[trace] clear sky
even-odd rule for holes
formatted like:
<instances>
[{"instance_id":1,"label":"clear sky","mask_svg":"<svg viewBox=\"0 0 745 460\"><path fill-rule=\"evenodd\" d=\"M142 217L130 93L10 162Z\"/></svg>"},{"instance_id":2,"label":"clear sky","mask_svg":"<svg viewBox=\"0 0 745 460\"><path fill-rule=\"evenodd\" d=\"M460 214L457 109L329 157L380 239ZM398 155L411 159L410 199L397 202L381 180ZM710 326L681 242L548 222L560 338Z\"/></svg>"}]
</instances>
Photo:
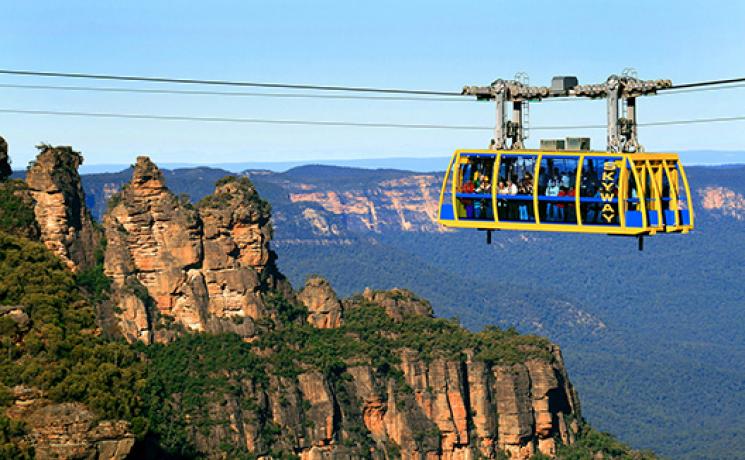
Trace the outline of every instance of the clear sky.
<instances>
[{"instance_id":1,"label":"clear sky","mask_svg":"<svg viewBox=\"0 0 745 460\"><path fill-rule=\"evenodd\" d=\"M337 85L350 85L459 91L464 84L487 84L496 78L510 78L518 71L528 72L532 84L548 84L552 75L576 74L582 83L598 82L630 65L644 78L670 78L675 83L745 76L745 2L735 1L508 1L244 1L179 2L169 1L3 1L0 33L0 68ZM37 142L71 145L82 151L88 164L131 163L137 154L148 154L159 162L211 163L335 158L424 157L443 156L460 147L486 147L491 132L281 126L77 118L0 114L0 134L8 140L16 169L29 162ZM494 108L487 103L345 101L40 91L0 88L0 108L314 120L492 125ZM652 97L640 100L640 121L745 115L745 88ZM697 149L745 150L745 122L640 129L646 150L679 151ZM531 106L532 125L605 123L604 102L548 102ZM157 85L0 76L0 83L161 87ZM533 132L528 146L536 146L540 136L592 135L594 148L604 147L604 130L572 132Z\"/></svg>"}]
</instances>

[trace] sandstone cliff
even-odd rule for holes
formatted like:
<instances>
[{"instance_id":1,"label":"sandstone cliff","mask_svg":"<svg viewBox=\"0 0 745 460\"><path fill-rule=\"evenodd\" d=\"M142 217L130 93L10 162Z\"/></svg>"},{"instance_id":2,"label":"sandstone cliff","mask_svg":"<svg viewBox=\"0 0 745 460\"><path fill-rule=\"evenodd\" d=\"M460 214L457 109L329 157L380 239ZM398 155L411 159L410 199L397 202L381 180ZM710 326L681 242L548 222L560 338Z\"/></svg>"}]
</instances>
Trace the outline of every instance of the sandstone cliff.
<instances>
[{"instance_id":1,"label":"sandstone cliff","mask_svg":"<svg viewBox=\"0 0 745 460\"><path fill-rule=\"evenodd\" d=\"M552 456L558 444L571 444L578 430L579 404L564 370L559 350L546 342L513 345L508 336L478 340L456 326L447 326L467 349L446 352L430 345L418 345L417 331L408 329L408 321L425 331L437 324L430 304L404 289L385 292L368 290L358 297L340 301L329 284L320 277L312 277L296 296L277 271L269 244L272 235L268 204L259 198L248 179L229 178L217 182L215 192L193 205L169 192L159 169L147 157L139 157L130 182L112 200L103 221L106 236L105 273L112 281L112 298L120 329L128 341L177 341L178 330L197 332L233 332L256 345L259 354L268 358L263 378L228 373L234 391L206 389L200 393L212 395L206 401L178 416L189 420L188 438L203 455L218 458L225 445L258 455L293 451L305 459L379 457L464 459L482 455L492 459L500 452L509 452L513 458L528 458L538 451ZM486 353L487 348L523 350L527 359L520 361ZM340 361L331 370L315 365L316 352ZM317 349L309 343L339 336L351 341ZM294 322L292 311L303 306L306 327ZM301 342L292 342L301 327L305 331ZM289 356L280 367L272 363L281 356ZM176 400L188 397L179 391L171 396ZM385 364L376 353L387 355ZM379 309L387 320L375 315ZM375 323L381 328L368 330Z\"/></svg>"},{"instance_id":2,"label":"sandstone cliff","mask_svg":"<svg viewBox=\"0 0 745 460\"><path fill-rule=\"evenodd\" d=\"M297 295L277 270L269 244L272 236L269 207L246 178L227 178L217 182L214 193L194 204L169 192L159 169L147 157L139 157L130 182L113 198L103 221L106 240L104 271L111 281L109 304L121 334L129 341L172 343L138 348L149 369L140 379L132 363L133 396L126 396L130 414L148 414L144 439L136 443L129 424L121 420L103 420L79 402L52 402L36 389L16 387L7 416L27 423L28 431L22 441L34 447L40 458L114 458L173 455L213 458L283 458L294 454L303 459L400 458L454 459L499 458L528 459L538 452L553 457L561 447L575 445L583 426L579 401L568 378L559 348L544 339L491 328L472 334L452 321L434 318L431 304L404 289L366 292L341 301L324 278L311 277ZM45 149L29 179L35 198L36 217L45 229L41 240L73 271L91 263L79 255L92 253L95 241L69 218L85 212L82 194L69 194L76 186L74 170L81 160L71 149ZM2 311L18 328L28 332L31 320L24 307L11 305ZM49 220L69 225L66 231L50 231ZM75 310L77 302L62 302L58 305ZM117 369L107 362L104 373ZM121 364L119 350L111 358ZM127 385L116 383L119 392Z\"/></svg>"},{"instance_id":3,"label":"sandstone cliff","mask_svg":"<svg viewBox=\"0 0 745 460\"><path fill-rule=\"evenodd\" d=\"M102 421L84 405L79 403L54 403L45 398L42 392L30 388L20 387L13 388L13 404L5 411L9 418L25 422L28 429L28 434L24 442L34 449L34 457L40 460L51 459L79 459L124 460L129 454L135 442L134 436L127 421Z\"/></svg>"},{"instance_id":4,"label":"sandstone cliff","mask_svg":"<svg viewBox=\"0 0 745 460\"><path fill-rule=\"evenodd\" d=\"M315 334L305 328L300 342L292 336L299 331L276 332L277 342L265 335L256 343L261 355L269 356L264 369L251 377L241 370L227 374L231 384L215 394L214 387L202 387L198 393L211 395L185 413L195 430L188 430L197 451L218 459L227 444L258 455L277 456L279 452L293 452L303 459L359 458L450 459L496 458L506 453L512 459L527 459L539 452L552 457L560 445L572 445L579 432L581 420L579 402L567 376L559 348L543 340L530 340L504 332L475 336L446 321L431 318L431 305L404 290L374 291L343 301L343 310L333 310L339 317L338 333L325 316ZM338 305L338 300L319 278L310 279L299 297L311 305ZM199 363L183 371L198 385L210 376L198 373ZM187 354L196 362L209 359L204 350L196 347ZM294 357L295 365L272 358L288 353ZM322 365L330 355L343 359L330 367ZM318 310L308 310L310 323L318 324ZM193 397L183 393L172 396L176 399Z\"/></svg>"},{"instance_id":5,"label":"sandstone cliff","mask_svg":"<svg viewBox=\"0 0 745 460\"><path fill-rule=\"evenodd\" d=\"M77 169L83 161L82 156L68 147L53 147L41 144L39 154L29 167L27 174L26 181L35 202L35 216L41 231L41 241L74 272L95 265L94 253L99 237L85 204L85 199Z\"/></svg>"},{"instance_id":6,"label":"sandstone cliff","mask_svg":"<svg viewBox=\"0 0 745 460\"><path fill-rule=\"evenodd\" d=\"M167 189L161 171L146 157L138 157L131 182L114 198L103 222L107 241L105 256L105 273L113 282L113 299L121 331L128 340L163 341L173 336L170 326L175 324L189 331L234 332L249 339L255 335L255 321L267 315L261 293L269 288L286 289L290 288L275 269L269 242L271 234L268 205L258 197L252 185L245 179L226 179L218 183L214 194L204 198L197 206L175 196Z\"/></svg>"},{"instance_id":7,"label":"sandstone cliff","mask_svg":"<svg viewBox=\"0 0 745 460\"><path fill-rule=\"evenodd\" d=\"M701 207L706 210L716 212L724 216L728 216L740 221L745 219L745 197L741 194L727 187L717 186L707 186L697 190L701 201Z\"/></svg>"}]
</instances>

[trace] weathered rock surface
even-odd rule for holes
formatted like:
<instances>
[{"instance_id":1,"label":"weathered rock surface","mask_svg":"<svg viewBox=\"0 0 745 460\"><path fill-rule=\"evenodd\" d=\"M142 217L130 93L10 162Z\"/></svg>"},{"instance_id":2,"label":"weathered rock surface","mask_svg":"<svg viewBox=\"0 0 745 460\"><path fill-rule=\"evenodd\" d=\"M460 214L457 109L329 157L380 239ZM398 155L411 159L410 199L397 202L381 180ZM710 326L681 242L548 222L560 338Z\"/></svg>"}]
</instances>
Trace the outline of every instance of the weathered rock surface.
<instances>
[{"instance_id":1,"label":"weathered rock surface","mask_svg":"<svg viewBox=\"0 0 745 460\"><path fill-rule=\"evenodd\" d=\"M362 297L365 301L382 306L385 310L387 315L398 321L402 321L407 315L433 317L433 308L429 302L420 298L410 291L403 289L395 288L389 291L376 291L368 288L363 291Z\"/></svg>"},{"instance_id":2,"label":"weathered rock surface","mask_svg":"<svg viewBox=\"0 0 745 460\"><path fill-rule=\"evenodd\" d=\"M120 329L128 340L166 340L174 334L169 325L175 324L188 331L235 332L248 339L255 334L254 321L267 315L261 293L272 287L289 292L289 285L274 267L274 255L269 248L271 233L268 205L260 199L248 180L233 178L218 182L215 193L206 197L195 207L173 195L167 188L161 172L147 157L138 157L131 181L113 200L113 204L103 219L108 244L105 253L105 272L113 281L113 299L119 318Z\"/></svg>"},{"instance_id":3,"label":"weathered rock surface","mask_svg":"<svg viewBox=\"0 0 745 460\"><path fill-rule=\"evenodd\" d=\"M82 459L123 460L128 456L135 442L135 438L128 423L124 421L101 421L85 405L78 403L53 403L45 398L42 392L31 388L17 387L13 389L14 402L6 411L6 415L13 419L22 421L26 424L28 431L26 443L34 449L35 458L42 460L51 459Z\"/></svg>"},{"instance_id":4,"label":"weathered rock surface","mask_svg":"<svg viewBox=\"0 0 745 460\"><path fill-rule=\"evenodd\" d=\"M70 147L52 147L43 145L35 161L31 163L26 178L29 190L35 202L34 212L41 231L41 241L74 272L95 265L94 253L99 237L93 225L92 219L86 207L78 169L83 160L81 155Z\"/></svg>"},{"instance_id":5,"label":"weathered rock surface","mask_svg":"<svg viewBox=\"0 0 745 460\"><path fill-rule=\"evenodd\" d=\"M8 154L8 147L7 143L4 138L0 137L0 180L4 180L11 175L12 171L10 164L10 160Z\"/></svg>"},{"instance_id":6,"label":"weathered rock surface","mask_svg":"<svg viewBox=\"0 0 745 460\"><path fill-rule=\"evenodd\" d=\"M350 362L344 371L326 373L302 364L298 373L276 368L260 381L233 378L229 372L219 374L231 383L225 394L210 395L209 402L186 421L188 437L198 452L210 458L225 458L225 446L268 458L275 452L293 452L303 459L402 458L464 460L482 457L496 458L506 452L512 459L527 459L539 451L551 457L559 444L571 444L579 428L576 420L581 420L579 403L564 369L559 348L553 347L545 354L551 358L534 359L511 365L499 365L478 359L468 350L458 356L428 355L406 348L394 350L397 358L386 372L365 361ZM311 277L296 297L277 270L269 245L272 235L268 205L259 198L248 180L232 178L217 182L215 192L194 206L170 193L158 168L147 157L139 157L130 183L114 198L103 222L106 235L105 272L112 280L112 298L120 330L129 341L167 341L181 330L214 332L233 331L250 341L256 337L260 320L276 318L265 295L276 289L308 308L307 322L320 329L343 327L345 312L375 303L398 323L414 316L433 317L432 304L403 289L384 291L367 290L361 295L340 302L330 285L320 277ZM74 439L72 426L87 426L90 434L97 430L84 416L50 431ZM266 433L280 433L271 444Z\"/></svg>"},{"instance_id":7,"label":"weathered rock surface","mask_svg":"<svg viewBox=\"0 0 745 460\"><path fill-rule=\"evenodd\" d=\"M378 232L389 230L410 231L443 232L443 227L436 224L437 205L441 184L441 176L434 174L418 174L380 180L367 187L346 183L341 186L329 189L327 184L322 185L292 180L278 180L279 184L288 191L291 202L303 207L301 214L305 224L317 237L337 236L348 231L355 233Z\"/></svg>"},{"instance_id":8,"label":"weathered rock surface","mask_svg":"<svg viewBox=\"0 0 745 460\"><path fill-rule=\"evenodd\" d=\"M309 312L307 321L314 326L320 328L336 328L340 326L343 318L343 309L342 304L328 281L318 276L313 276L308 279L304 287L298 294L298 300L303 303Z\"/></svg>"},{"instance_id":9,"label":"weathered rock surface","mask_svg":"<svg viewBox=\"0 0 745 460\"><path fill-rule=\"evenodd\" d=\"M718 212L722 215L731 217L740 221L745 220L745 197L741 194L736 192L730 188L718 186L708 186L698 190L702 208L706 210Z\"/></svg>"},{"instance_id":10,"label":"weathered rock surface","mask_svg":"<svg viewBox=\"0 0 745 460\"><path fill-rule=\"evenodd\" d=\"M370 364L352 362L341 375L332 376L310 369L295 376L268 375L269 385L262 386L249 382L241 382L239 391L216 397L207 411L211 420L225 421L207 424L193 420L197 424L210 426L209 431L195 434L195 446L212 458L220 458L219 447L222 442L244 447L256 455L267 455L269 448L261 434L273 428L282 434L272 448L296 453L303 459L391 458L464 460L478 458L497 458L505 453L512 459L527 460L537 453L553 456L559 444L572 444L580 428L576 420L581 420L579 402L565 371L559 347L549 345L548 360L532 359L512 365L497 365L475 359L469 351L462 357L425 357L410 349L400 349L400 363L393 372L382 374ZM376 295L381 298L401 296L400 292L380 292ZM353 302L370 302L360 298L344 301L353 309Z\"/></svg>"}]
</instances>

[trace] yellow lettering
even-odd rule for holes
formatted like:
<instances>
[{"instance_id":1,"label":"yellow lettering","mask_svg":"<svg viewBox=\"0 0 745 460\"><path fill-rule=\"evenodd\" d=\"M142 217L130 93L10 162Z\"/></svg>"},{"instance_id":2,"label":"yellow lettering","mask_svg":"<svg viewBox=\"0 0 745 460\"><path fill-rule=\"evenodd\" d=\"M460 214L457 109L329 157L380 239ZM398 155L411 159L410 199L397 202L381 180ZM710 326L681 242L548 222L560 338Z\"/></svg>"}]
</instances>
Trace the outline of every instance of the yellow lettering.
<instances>
[{"instance_id":1,"label":"yellow lettering","mask_svg":"<svg viewBox=\"0 0 745 460\"><path fill-rule=\"evenodd\" d=\"M607 182L605 181L614 182L614 175L615 177L614 171L604 171L602 177L602 181Z\"/></svg>"},{"instance_id":2,"label":"yellow lettering","mask_svg":"<svg viewBox=\"0 0 745 460\"><path fill-rule=\"evenodd\" d=\"M601 197L602 201L606 202L610 202L613 200L614 196L612 193L602 193L601 191Z\"/></svg>"},{"instance_id":3,"label":"yellow lettering","mask_svg":"<svg viewBox=\"0 0 745 460\"><path fill-rule=\"evenodd\" d=\"M610 170L614 170L616 169L615 162L605 162L604 164L604 168L606 171Z\"/></svg>"},{"instance_id":4,"label":"yellow lettering","mask_svg":"<svg viewBox=\"0 0 745 460\"><path fill-rule=\"evenodd\" d=\"M603 189L608 192L612 192L614 187L614 183L610 182L612 183L602 183Z\"/></svg>"},{"instance_id":5,"label":"yellow lettering","mask_svg":"<svg viewBox=\"0 0 745 460\"><path fill-rule=\"evenodd\" d=\"M601 216L607 221L605 222L609 223L613 220L614 216L613 214L608 215L604 214Z\"/></svg>"},{"instance_id":6,"label":"yellow lettering","mask_svg":"<svg viewBox=\"0 0 745 460\"><path fill-rule=\"evenodd\" d=\"M608 212L612 214L616 213L612 205L608 203L607 203L603 206L602 211L602 213L604 213Z\"/></svg>"}]
</instances>

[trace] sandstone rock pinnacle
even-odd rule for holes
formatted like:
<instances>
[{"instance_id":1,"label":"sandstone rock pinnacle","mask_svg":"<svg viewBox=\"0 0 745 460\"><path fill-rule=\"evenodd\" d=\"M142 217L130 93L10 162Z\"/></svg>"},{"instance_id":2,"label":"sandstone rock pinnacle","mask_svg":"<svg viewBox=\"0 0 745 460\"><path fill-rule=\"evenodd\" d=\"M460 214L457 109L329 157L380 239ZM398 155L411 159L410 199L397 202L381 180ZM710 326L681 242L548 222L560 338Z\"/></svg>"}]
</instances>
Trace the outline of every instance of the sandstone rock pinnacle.
<instances>
[{"instance_id":1,"label":"sandstone rock pinnacle","mask_svg":"<svg viewBox=\"0 0 745 460\"><path fill-rule=\"evenodd\" d=\"M343 313L342 309L342 305L328 281L321 277L317 276L312 276L306 282L305 286L298 295L298 299L308 308L309 312L307 322L318 328L336 328L341 325Z\"/></svg>"},{"instance_id":2,"label":"sandstone rock pinnacle","mask_svg":"<svg viewBox=\"0 0 745 460\"><path fill-rule=\"evenodd\" d=\"M195 206L174 196L166 186L162 173L148 157L139 157L134 168L132 179L110 203L110 208L104 217L104 226L108 243L105 255L105 273L113 280L114 302L117 307L120 329L128 340L166 340L173 335L172 326L192 331L235 332L247 339L255 334L254 321L266 315L262 294L267 286L275 287L279 280L269 245L271 234L269 204L259 198L249 179L228 177L217 182L215 193L206 197Z\"/></svg>"},{"instance_id":3,"label":"sandstone rock pinnacle","mask_svg":"<svg viewBox=\"0 0 745 460\"><path fill-rule=\"evenodd\" d=\"M83 160L82 156L70 147L55 147L42 145L38 156L29 166L26 181L35 203L34 214L41 230L41 241L73 271L90 267L95 264L94 252L100 238L93 226L92 219L86 207L78 169Z\"/></svg>"}]
</instances>

